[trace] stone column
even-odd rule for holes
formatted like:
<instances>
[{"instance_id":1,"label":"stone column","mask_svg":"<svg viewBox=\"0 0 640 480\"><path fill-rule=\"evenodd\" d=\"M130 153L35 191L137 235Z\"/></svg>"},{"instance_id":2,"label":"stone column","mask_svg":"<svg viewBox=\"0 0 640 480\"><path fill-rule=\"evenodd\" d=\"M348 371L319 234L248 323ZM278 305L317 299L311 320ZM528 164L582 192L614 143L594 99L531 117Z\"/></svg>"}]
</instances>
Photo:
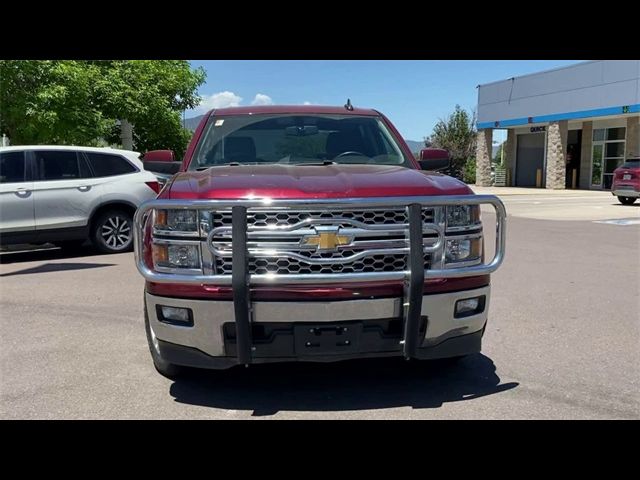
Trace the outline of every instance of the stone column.
<instances>
[{"instance_id":1,"label":"stone column","mask_svg":"<svg viewBox=\"0 0 640 480\"><path fill-rule=\"evenodd\" d=\"M581 147L580 170L579 188L588 189L591 187L591 166L592 144L593 126L592 121L584 121L582 128Z\"/></svg>"},{"instance_id":2,"label":"stone column","mask_svg":"<svg viewBox=\"0 0 640 480\"><path fill-rule=\"evenodd\" d=\"M512 186L514 182L513 176L515 163L516 159L516 135L515 130L511 129L507 129L507 138L506 143L504 147L504 167L506 171L507 179L506 186Z\"/></svg>"},{"instance_id":3,"label":"stone column","mask_svg":"<svg viewBox=\"0 0 640 480\"><path fill-rule=\"evenodd\" d=\"M546 184L546 189L565 189L566 163L567 142L568 132L568 122L565 120L557 122L551 122L547 129Z\"/></svg>"},{"instance_id":4,"label":"stone column","mask_svg":"<svg viewBox=\"0 0 640 480\"><path fill-rule=\"evenodd\" d=\"M626 157L627 159L640 156L640 117L628 117L627 120L626 147Z\"/></svg>"},{"instance_id":5,"label":"stone column","mask_svg":"<svg viewBox=\"0 0 640 480\"><path fill-rule=\"evenodd\" d=\"M491 159L492 147L493 129L484 129L478 131L477 136L476 159L476 185L486 187L491 185Z\"/></svg>"}]
</instances>

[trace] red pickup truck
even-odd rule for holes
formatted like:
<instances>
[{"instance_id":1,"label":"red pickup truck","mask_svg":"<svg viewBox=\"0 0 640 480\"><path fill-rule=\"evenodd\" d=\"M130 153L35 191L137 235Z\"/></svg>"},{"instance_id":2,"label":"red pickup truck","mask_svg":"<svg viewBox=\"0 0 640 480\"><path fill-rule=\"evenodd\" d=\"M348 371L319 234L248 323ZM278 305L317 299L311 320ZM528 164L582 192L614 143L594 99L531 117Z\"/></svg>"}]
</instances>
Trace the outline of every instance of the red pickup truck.
<instances>
[{"instance_id":1,"label":"red pickup truck","mask_svg":"<svg viewBox=\"0 0 640 480\"><path fill-rule=\"evenodd\" d=\"M146 280L144 299L146 332L153 363L161 374L174 378L187 367L223 369L236 365L290 361L333 361L365 357L402 356L408 359L458 358L479 351L487 320L490 292L490 274L499 267L504 257L506 211L498 197L474 194L466 184L432 170L449 165L446 151L425 148L417 161L391 122L376 110L353 108L349 103L343 107L299 106L236 107L211 111L200 122L177 173L167 183L156 199L141 206L135 216L135 251L137 268ZM496 213L496 249L491 261L485 262L480 204L492 205ZM148 160L171 159L170 153L155 152Z\"/></svg>"}]
</instances>

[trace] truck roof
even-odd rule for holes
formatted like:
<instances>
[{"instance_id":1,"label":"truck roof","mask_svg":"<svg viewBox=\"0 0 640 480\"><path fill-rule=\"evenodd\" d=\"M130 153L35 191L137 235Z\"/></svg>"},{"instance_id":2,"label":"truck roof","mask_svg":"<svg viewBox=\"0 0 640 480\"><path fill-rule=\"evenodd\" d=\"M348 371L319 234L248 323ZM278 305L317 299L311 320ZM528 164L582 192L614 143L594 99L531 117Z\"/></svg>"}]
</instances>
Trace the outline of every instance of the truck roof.
<instances>
[{"instance_id":1,"label":"truck roof","mask_svg":"<svg viewBox=\"0 0 640 480\"><path fill-rule=\"evenodd\" d=\"M344 106L297 105L264 105L262 106L244 106L215 109L208 112L207 115L208 118L214 111L216 116L238 115L263 114L286 114L290 113L299 114L319 114L342 115L379 116L380 114L375 110L355 107L351 110L347 110Z\"/></svg>"}]
</instances>

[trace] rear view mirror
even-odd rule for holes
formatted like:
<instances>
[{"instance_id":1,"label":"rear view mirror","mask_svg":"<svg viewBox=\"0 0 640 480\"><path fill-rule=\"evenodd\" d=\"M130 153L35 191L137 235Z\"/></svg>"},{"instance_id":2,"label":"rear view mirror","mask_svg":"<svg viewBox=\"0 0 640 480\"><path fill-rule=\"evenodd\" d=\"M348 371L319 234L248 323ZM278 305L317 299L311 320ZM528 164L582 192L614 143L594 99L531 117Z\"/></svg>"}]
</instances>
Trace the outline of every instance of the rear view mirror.
<instances>
[{"instance_id":1,"label":"rear view mirror","mask_svg":"<svg viewBox=\"0 0 640 480\"><path fill-rule=\"evenodd\" d=\"M285 128L285 134L288 136L305 136L316 135L319 131L317 126L311 125L306 126L290 126Z\"/></svg>"},{"instance_id":2,"label":"rear view mirror","mask_svg":"<svg viewBox=\"0 0 640 480\"><path fill-rule=\"evenodd\" d=\"M433 148L421 149L419 163L422 170L430 170L435 171L447 168L450 166L450 159L448 150Z\"/></svg>"},{"instance_id":3,"label":"rear view mirror","mask_svg":"<svg viewBox=\"0 0 640 480\"><path fill-rule=\"evenodd\" d=\"M170 174L172 175L178 172L183 162L175 160L175 153L171 150L153 150L145 153L142 158L143 163L145 170L157 173Z\"/></svg>"}]
</instances>

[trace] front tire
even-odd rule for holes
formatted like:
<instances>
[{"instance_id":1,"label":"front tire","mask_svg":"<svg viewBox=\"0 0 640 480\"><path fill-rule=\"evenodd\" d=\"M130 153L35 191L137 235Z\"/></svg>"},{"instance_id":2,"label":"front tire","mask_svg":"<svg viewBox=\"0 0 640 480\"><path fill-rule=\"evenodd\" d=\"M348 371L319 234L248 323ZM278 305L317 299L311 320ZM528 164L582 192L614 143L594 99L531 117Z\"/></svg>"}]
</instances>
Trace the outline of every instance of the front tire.
<instances>
[{"instance_id":1,"label":"front tire","mask_svg":"<svg viewBox=\"0 0 640 480\"><path fill-rule=\"evenodd\" d=\"M145 330L149 349L155 369L163 376L170 379L175 379L179 377L184 373L185 369L184 367L170 363L163 359L160 355L156 339L151 329L146 305L144 310L145 320Z\"/></svg>"},{"instance_id":2,"label":"front tire","mask_svg":"<svg viewBox=\"0 0 640 480\"><path fill-rule=\"evenodd\" d=\"M130 214L122 210L110 210L101 214L94 223L91 238L92 242L97 249L104 253L120 253L132 250L133 246L133 221Z\"/></svg>"},{"instance_id":3,"label":"front tire","mask_svg":"<svg viewBox=\"0 0 640 480\"><path fill-rule=\"evenodd\" d=\"M636 197L631 197L619 196L617 197L621 204L626 205L630 205L634 204L637 199Z\"/></svg>"}]
</instances>

